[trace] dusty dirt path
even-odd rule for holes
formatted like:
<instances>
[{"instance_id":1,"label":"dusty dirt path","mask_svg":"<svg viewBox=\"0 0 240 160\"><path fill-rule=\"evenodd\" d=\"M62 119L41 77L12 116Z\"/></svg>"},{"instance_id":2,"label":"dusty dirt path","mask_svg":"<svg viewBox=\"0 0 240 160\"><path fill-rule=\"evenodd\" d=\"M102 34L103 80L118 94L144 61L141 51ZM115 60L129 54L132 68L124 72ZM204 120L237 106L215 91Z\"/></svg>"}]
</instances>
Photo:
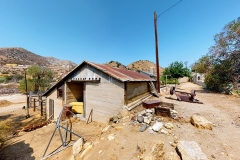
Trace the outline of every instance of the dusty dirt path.
<instances>
[{"instance_id":1,"label":"dusty dirt path","mask_svg":"<svg viewBox=\"0 0 240 160\"><path fill-rule=\"evenodd\" d=\"M106 132L101 134L102 130L106 125L93 122L87 125L82 121L76 121L73 126L75 132L83 137L86 142L90 142L94 144L92 150L85 156L84 160L116 160L114 159L123 160L140 160L137 154L137 145L146 151L141 156L143 157L151 151L153 145L158 141L164 142L164 152L172 151L175 152L175 148L170 145L169 142L173 142L174 136L179 136L178 140L189 141L196 141L209 159L224 160L240 160L240 143L239 139L240 131L240 98L226 95L205 92L200 86L190 83L184 83L178 86L177 85L177 90L188 91L195 89L197 94L196 98L205 104L188 103L164 98L170 94L163 92L161 97L159 99L163 101L176 104L175 110L179 113L179 116L183 117L184 121L178 121L167 118L162 118L162 122L170 122L174 125L173 130L167 130L171 133L167 135L159 133L151 134L148 131L140 132L140 124L134 125L129 118L121 119L119 123L111 125L110 129ZM4 157L6 159L41 159L42 156L55 127L55 124L51 124L46 127L41 128L34 131L25 133L26 132L20 133L20 135L8 141L8 145L0 151L0 157ZM213 130L200 129L196 128L188 122L191 116L196 113L197 113L206 118L214 124ZM50 160L64 160L70 157L72 151L71 147L49 158ZM59 133L57 133L54 137L49 149L48 153L56 149L61 146ZM130 112L133 114L138 114L136 113L144 108L140 106ZM110 141L107 138L109 134L115 134L115 139Z\"/></svg>"}]
</instances>

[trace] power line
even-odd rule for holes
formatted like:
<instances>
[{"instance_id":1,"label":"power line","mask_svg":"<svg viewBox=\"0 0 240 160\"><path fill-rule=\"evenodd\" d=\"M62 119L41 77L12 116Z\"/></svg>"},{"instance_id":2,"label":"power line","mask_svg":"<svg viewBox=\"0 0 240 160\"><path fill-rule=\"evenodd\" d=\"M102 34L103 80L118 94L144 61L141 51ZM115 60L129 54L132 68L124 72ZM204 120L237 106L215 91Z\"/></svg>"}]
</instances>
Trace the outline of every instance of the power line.
<instances>
[{"instance_id":1,"label":"power line","mask_svg":"<svg viewBox=\"0 0 240 160\"><path fill-rule=\"evenodd\" d=\"M157 18L163 14L171 9L175 6L183 0L178 1L176 4L173 5L169 8L163 12L161 14L157 16Z\"/></svg>"}]
</instances>

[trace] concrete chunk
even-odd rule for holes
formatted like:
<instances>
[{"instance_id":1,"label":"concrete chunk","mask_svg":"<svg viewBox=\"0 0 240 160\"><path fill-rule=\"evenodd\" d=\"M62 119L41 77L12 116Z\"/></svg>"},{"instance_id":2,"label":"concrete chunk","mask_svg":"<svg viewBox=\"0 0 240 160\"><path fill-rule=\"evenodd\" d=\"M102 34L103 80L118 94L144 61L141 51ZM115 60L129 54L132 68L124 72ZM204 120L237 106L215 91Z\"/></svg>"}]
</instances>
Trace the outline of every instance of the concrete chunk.
<instances>
[{"instance_id":1,"label":"concrete chunk","mask_svg":"<svg viewBox=\"0 0 240 160\"><path fill-rule=\"evenodd\" d=\"M179 153L182 159L183 160L208 160L208 159L204 153L203 153L201 149L195 141L179 141L177 145L177 150Z\"/></svg>"}]
</instances>

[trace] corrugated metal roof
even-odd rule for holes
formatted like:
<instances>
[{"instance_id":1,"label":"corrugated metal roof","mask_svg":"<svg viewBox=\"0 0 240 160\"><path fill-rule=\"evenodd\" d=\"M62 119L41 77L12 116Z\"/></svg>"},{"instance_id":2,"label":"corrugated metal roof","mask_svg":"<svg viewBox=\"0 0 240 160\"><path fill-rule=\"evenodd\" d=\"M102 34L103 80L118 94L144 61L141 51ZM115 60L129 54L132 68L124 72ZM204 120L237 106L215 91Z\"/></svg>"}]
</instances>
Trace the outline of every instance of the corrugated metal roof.
<instances>
[{"instance_id":1,"label":"corrugated metal roof","mask_svg":"<svg viewBox=\"0 0 240 160\"><path fill-rule=\"evenodd\" d=\"M96 68L113 77L123 82L128 81L156 81L156 80L146 75L133 71L119 68L111 67L106 65L93 63L91 62L85 62L88 64Z\"/></svg>"},{"instance_id":2,"label":"corrugated metal roof","mask_svg":"<svg viewBox=\"0 0 240 160\"><path fill-rule=\"evenodd\" d=\"M105 65L93 63L93 62L84 61L76 67L70 72L55 84L48 90L42 95L45 96L50 92L60 83L66 80L71 74L79 69L82 65L87 64L95 68L100 70L105 73L123 82L129 81L129 82L133 81L137 82L138 81L156 81L156 80L148 76L137 72L124 69L116 68Z\"/></svg>"}]
</instances>

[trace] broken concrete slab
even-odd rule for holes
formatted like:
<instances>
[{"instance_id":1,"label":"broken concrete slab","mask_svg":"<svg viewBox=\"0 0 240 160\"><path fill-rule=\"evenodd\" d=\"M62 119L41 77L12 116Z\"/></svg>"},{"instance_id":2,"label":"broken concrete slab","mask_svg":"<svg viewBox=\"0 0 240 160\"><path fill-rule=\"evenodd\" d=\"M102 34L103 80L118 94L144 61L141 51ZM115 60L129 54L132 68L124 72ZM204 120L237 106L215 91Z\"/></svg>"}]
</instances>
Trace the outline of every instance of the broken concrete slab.
<instances>
[{"instance_id":1,"label":"broken concrete slab","mask_svg":"<svg viewBox=\"0 0 240 160\"><path fill-rule=\"evenodd\" d=\"M213 124L205 118L200 116L201 115L195 114L192 116L191 115L191 119L190 121L192 124L193 125L198 128L203 129L207 129L212 130Z\"/></svg>"},{"instance_id":2,"label":"broken concrete slab","mask_svg":"<svg viewBox=\"0 0 240 160\"><path fill-rule=\"evenodd\" d=\"M74 144L72 148L72 152L74 156L76 155L82 150L83 146L83 139L81 138L79 138Z\"/></svg>"},{"instance_id":3,"label":"broken concrete slab","mask_svg":"<svg viewBox=\"0 0 240 160\"><path fill-rule=\"evenodd\" d=\"M204 153L203 153L201 149L195 141L179 141L177 145L177 149L176 149L180 156L183 160L208 160L208 159Z\"/></svg>"}]
</instances>

